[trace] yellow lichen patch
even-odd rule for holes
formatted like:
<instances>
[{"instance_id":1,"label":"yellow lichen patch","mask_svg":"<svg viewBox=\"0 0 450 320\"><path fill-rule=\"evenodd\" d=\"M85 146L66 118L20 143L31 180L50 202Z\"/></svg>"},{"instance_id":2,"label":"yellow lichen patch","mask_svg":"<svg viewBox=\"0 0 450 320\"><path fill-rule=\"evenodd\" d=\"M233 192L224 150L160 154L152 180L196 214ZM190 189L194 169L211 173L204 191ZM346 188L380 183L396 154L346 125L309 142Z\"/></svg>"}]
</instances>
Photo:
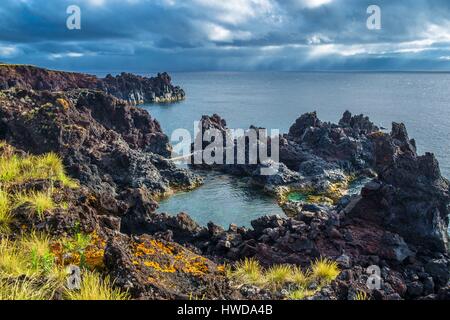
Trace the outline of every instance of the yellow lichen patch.
<instances>
[{"instance_id":1,"label":"yellow lichen patch","mask_svg":"<svg viewBox=\"0 0 450 320\"><path fill-rule=\"evenodd\" d=\"M163 273L174 273L177 271L174 266L170 265L166 266L162 266L158 263L153 261L144 261L144 264L146 267L153 268L155 271Z\"/></svg>"},{"instance_id":2,"label":"yellow lichen patch","mask_svg":"<svg viewBox=\"0 0 450 320\"><path fill-rule=\"evenodd\" d=\"M93 232L91 235L77 234L71 238L61 239L53 243L51 247L53 253L57 259L57 263L64 266L69 265L76 265L81 267L85 267L92 270L97 269L102 269L104 266L104 256L106 244L105 240L99 236L97 232Z\"/></svg>"},{"instance_id":3,"label":"yellow lichen patch","mask_svg":"<svg viewBox=\"0 0 450 320\"><path fill-rule=\"evenodd\" d=\"M177 272L191 275L195 277L201 277L211 271L208 261L206 258L196 255L189 251L181 247L176 247L157 240L148 240L134 244L134 259L132 262L134 266L152 269L150 271L158 273L173 273Z\"/></svg>"},{"instance_id":4,"label":"yellow lichen patch","mask_svg":"<svg viewBox=\"0 0 450 320\"><path fill-rule=\"evenodd\" d=\"M224 265L219 265L219 267L218 265L216 269L217 271L217 272L225 274L226 272L226 266Z\"/></svg>"},{"instance_id":5,"label":"yellow lichen patch","mask_svg":"<svg viewBox=\"0 0 450 320\"><path fill-rule=\"evenodd\" d=\"M178 260L182 262L181 270L179 271L186 273L191 274L195 276L202 276L206 274L209 270L208 263L207 265L207 260L203 257L197 257L189 258L185 258L180 260Z\"/></svg>"},{"instance_id":6,"label":"yellow lichen patch","mask_svg":"<svg viewBox=\"0 0 450 320\"><path fill-rule=\"evenodd\" d=\"M136 245L135 250L135 256L139 258L140 257L142 257L150 255L153 255L157 252L152 248L148 248L145 243L140 243Z\"/></svg>"},{"instance_id":7,"label":"yellow lichen patch","mask_svg":"<svg viewBox=\"0 0 450 320\"><path fill-rule=\"evenodd\" d=\"M59 97L56 101L58 105L59 106L63 108L64 110L68 110L70 108L70 104L67 100L60 98Z\"/></svg>"},{"instance_id":8,"label":"yellow lichen patch","mask_svg":"<svg viewBox=\"0 0 450 320\"><path fill-rule=\"evenodd\" d=\"M169 255L173 254L173 252L174 248L172 246L163 244L164 243L155 240L151 240L150 242L151 244L155 249L158 253L161 253Z\"/></svg>"}]
</instances>

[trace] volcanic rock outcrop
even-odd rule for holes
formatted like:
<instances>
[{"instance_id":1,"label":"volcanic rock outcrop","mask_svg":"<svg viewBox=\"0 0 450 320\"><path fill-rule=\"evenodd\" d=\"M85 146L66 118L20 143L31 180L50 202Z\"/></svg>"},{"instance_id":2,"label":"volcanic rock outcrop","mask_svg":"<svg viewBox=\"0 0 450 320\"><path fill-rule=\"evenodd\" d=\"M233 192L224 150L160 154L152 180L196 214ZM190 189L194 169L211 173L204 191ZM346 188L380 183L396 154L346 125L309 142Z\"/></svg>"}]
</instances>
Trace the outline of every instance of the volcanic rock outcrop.
<instances>
[{"instance_id":1,"label":"volcanic rock outcrop","mask_svg":"<svg viewBox=\"0 0 450 320\"><path fill-rule=\"evenodd\" d=\"M190 170L177 168L169 159L171 147L159 124L146 112L125 101L140 102L152 97L149 81L133 75L109 76L101 81L94 77L19 66L0 66L0 141L0 156L56 153L62 158L70 176L79 180L80 187L72 189L59 181L42 180L13 184L11 190L54 190L53 199L58 205L51 214L31 215L27 206L14 207L12 229L17 233L36 230L54 237L66 237L76 230L95 234L94 257L115 280L116 286L129 292L133 298L148 299L204 298L227 299L247 297L242 288L231 286L222 263L232 263L247 258L255 258L267 267L276 264L291 264L305 268L315 259L326 258L339 262L341 272L336 281L313 295L312 299L354 299L357 292L366 292L371 299L446 299L450 298L448 244L449 182L441 175L438 162L432 154L418 155L415 141L410 139L404 125L394 123L390 133L381 132L367 117L345 113L338 125L319 121L316 113L308 113L298 119L287 134L281 137L279 170L273 175L262 176L259 170L274 163L200 166L250 178L251 186L276 194L289 217L262 217L252 222L252 230L232 225L227 230L212 223L201 227L185 213L174 216L155 213L159 197L181 190L189 190L201 184L201 179ZM202 129L214 128L226 135L226 121L217 116L202 118ZM370 179L356 195L345 195L350 183L361 176ZM372 288L367 286L369 266L379 268L380 287ZM155 86L162 89L155 96L169 94L170 78L162 74ZM293 200L288 196L296 191L302 197ZM252 298L265 299L268 295L254 294ZM63 255L59 246L55 251Z\"/></svg>"},{"instance_id":2,"label":"volcanic rock outcrop","mask_svg":"<svg viewBox=\"0 0 450 320\"><path fill-rule=\"evenodd\" d=\"M410 139L403 124L393 123L391 134L382 132L364 116L353 116L347 111L338 125L320 122L315 113L306 114L299 118L282 140L280 155L282 163L279 172L271 177L259 177L256 165L242 165L237 172L220 165L209 166L210 169L250 176L266 189L277 187L298 187L309 183L323 185L340 181L347 175L364 175L375 178L366 184L358 195L340 197L334 204L324 206L318 203L287 201L286 205L292 218L264 217L252 222L253 230L232 226L227 231L211 223L206 229L196 225L188 216L181 214L176 218L161 216L148 220L149 227L156 231L171 230L171 238L195 245L208 255L238 260L248 257L255 257L266 265L285 263L306 266L312 258L331 257L339 262L344 270L335 286L317 295L316 299L348 299L359 290L367 291L367 268L374 265L380 268L382 284L380 288L371 292L372 297L378 299L424 298L433 299L445 296L449 289L447 283L450 275L448 250L449 182L441 175L438 162L433 154L417 155L415 141ZM218 116L202 118L203 130L213 127L226 134L226 122ZM202 168L209 167L203 163Z\"/></svg>"},{"instance_id":3,"label":"volcanic rock outcrop","mask_svg":"<svg viewBox=\"0 0 450 320\"><path fill-rule=\"evenodd\" d=\"M100 91L79 90L57 93L52 93L45 91L31 91L14 89L10 91L3 91L0 101L0 139L5 140L21 149L34 154L41 154L53 151L62 156L70 174L78 179L85 185L97 191L107 194L116 195L130 188L145 188L155 195L168 194L176 190L193 188L201 183L200 179L187 170L179 169L171 162L165 159L171 154L167 136L162 133L160 126L146 111L139 109Z\"/></svg>"},{"instance_id":4,"label":"volcanic rock outcrop","mask_svg":"<svg viewBox=\"0 0 450 320\"><path fill-rule=\"evenodd\" d=\"M170 76L166 73L160 73L155 77L148 78L128 73L122 73L116 76L108 75L104 78L99 78L92 75L49 70L32 66L24 65L0 65L0 90L4 90L12 88L41 91L45 90L53 92L60 91L67 91L75 89L84 89L99 90L105 92L134 104L174 102L185 99L185 92L180 87L172 85Z\"/></svg>"}]
</instances>

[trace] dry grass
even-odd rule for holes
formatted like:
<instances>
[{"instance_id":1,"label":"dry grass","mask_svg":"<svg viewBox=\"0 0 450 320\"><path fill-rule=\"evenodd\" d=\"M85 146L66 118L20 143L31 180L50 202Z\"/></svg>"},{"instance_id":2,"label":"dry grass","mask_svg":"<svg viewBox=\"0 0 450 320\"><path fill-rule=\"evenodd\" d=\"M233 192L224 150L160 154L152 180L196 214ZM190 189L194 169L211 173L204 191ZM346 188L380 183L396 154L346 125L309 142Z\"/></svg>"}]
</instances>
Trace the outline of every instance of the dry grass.
<instances>
[{"instance_id":1,"label":"dry grass","mask_svg":"<svg viewBox=\"0 0 450 320\"><path fill-rule=\"evenodd\" d=\"M118 289L113 288L113 284L109 277L102 279L98 273L87 271L86 270L82 276L81 286L80 290L66 290L65 294L65 298L69 300L99 300L103 301L108 300L129 300L129 296L127 292L123 292Z\"/></svg>"},{"instance_id":2,"label":"dry grass","mask_svg":"<svg viewBox=\"0 0 450 320\"><path fill-rule=\"evenodd\" d=\"M10 229L10 224L12 221L11 208L12 210L11 203L8 193L0 188L0 235L1 233L5 234L9 233Z\"/></svg>"},{"instance_id":3,"label":"dry grass","mask_svg":"<svg viewBox=\"0 0 450 320\"><path fill-rule=\"evenodd\" d=\"M42 219L45 213L54 209L56 205L53 201L52 196L55 191L53 187L55 182L59 181L63 185L70 188L77 188L78 184L73 180L67 176L61 159L57 154L50 153L39 156L28 155L22 156L14 154L14 148L5 143L0 141L0 146L2 154L0 157L0 234L8 234L10 225L14 217L12 215L13 208L26 204ZM17 185L34 180L46 180L50 182L50 187L43 191L17 192Z\"/></svg>"},{"instance_id":4,"label":"dry grass","mask_svg":"<svg viewBox=\"0 0 450 320\"><path fill-rule=\"evenodd\" d=\"M0 300L47 300L52 298L56 290L65 290L65 298L71 300L125 300L129 299L129 294L113 287L113 284L109 277L104 278L99 274L95 272L83 271L81 286L80 290L69 290L65 287L67 280L68 274L64 266L56 264L55 257L51 251L51 239L47 236L39 234L33 234L15 241L5 238L0 240Z\"/></svg>"},{"instance_id":5,"label":"dry grass","mask_svg":"<svg viewBox=\"0 0 450 320\"><path fill-rule=\"evenodd\" d=\"M56 206L53 200L50 192L39 192L34 191L27 193L23 193L16 195L16 206L26 205L35 212L40 219L44 219L44 214L54 209Z\"/></svg>"},{"instance_id":6,"label":"dry grass","mask_svg":"<svg viewBox=\"0 0 450 320\"><path fill-rule=\"evenodd\" d=\"M28 258L25 252L21 248L17 241L12 241L6 238L0 239L0 274L1 274L13 277L23 276L24 275L28 276L32 273L30 272L28 262Z\"/></svg>"},{"instance_id":7,"label":"dry grass","mask_svg":"<svg viewBox=\"0 0 450 320\"><path fill-rule=\"evenodd\" d=\"M0 300L19 300L23 301L36 300L50 300L53 296L56 288L54 282L50 281L46 281L34 279L5 278L4 278L0 277Z\"/></svg>"}]
</instances>

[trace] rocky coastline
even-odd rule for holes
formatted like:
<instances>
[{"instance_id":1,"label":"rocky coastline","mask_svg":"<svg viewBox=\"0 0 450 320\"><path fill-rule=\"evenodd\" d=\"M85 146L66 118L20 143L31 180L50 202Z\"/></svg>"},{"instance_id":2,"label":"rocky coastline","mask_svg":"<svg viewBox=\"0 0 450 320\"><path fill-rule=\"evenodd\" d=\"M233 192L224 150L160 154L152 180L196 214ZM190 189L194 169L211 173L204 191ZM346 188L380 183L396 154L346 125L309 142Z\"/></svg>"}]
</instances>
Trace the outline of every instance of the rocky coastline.
<instances>
[{"instance_id":1,"label":"rocky coastline","mask_svg":"<svg viewBox=\"0 0 450 320\"><path fill-rule=\"evenodd\" d=\"M78 73L73 73L51 70L25 65L14 65L0 64L0 90L6 90L10 88L29 90L58 92L61 91L68 91L76 89L83 89L96 90L111 94L117 98L125 100L133 104L156 103L167 103L180 101L185 99L185 91L178 86L172 85L170 76L166 73L160 73L155 77L150 78L123 72L119 75L113 76L109 74L104 78L99 78L93 75Z\"/></svg>"},{"instance_id":2,"label":"rocky coastline","mask_svg":"<svg viewBox=\"0 0 450 320\"><path fill-rule=\"evenodd\" d=\"M259 188L277 198L289 217L262 217L252 222L252 230L233 225L226 230L211 223L206 227L200 226L185 213L174 216L156 213L159 197L198 187L202 182L193 169L180 169L168 159L172 147L157 121L134 103L174 101L185 98L184 90L171 85L170 76L164 73L150 79L127 74L101 79L91 76L52 71L24 66L0 66L0 155L3 173L11 161L28 163L52 153L60 158L67 174L76 183L68 183L65 177L29 175L16 179L0 172L0 190L13 194L50 190L54 207L36 215L26 201L10 209L8 221L0 219L0 239L18 240L23 234L44 233L51 241L51 256L63 266L76 264L114 279L114 287L126 293L133 299L239 299L384 300L418 299L431 300L450 299L450 264L448 234L450 192L449 182L441 175L438 162L433 154L418 155L415 141L410 139L404 124L393 123L390 134L380 130L366 117L345 112L339 124L321 122L316 113L305 114L295 121L288 133L281 137L279 174L264 177L258 174L264 165L214 166L208 169L251 178L249 188ZM294 295L288 290L296 280L280 281L269 286L235 277L242 261L255 261L269 273L276 266L288 266L306 274L313 261L328 261L339 270L327 283L315 278L305 284L302 293ZM90 240L83 250L83 258L60 244L62 239L77 238L85 234ZM226 133L226 121L217 115L202 117L203 129L213 127ZM358 194L348 195L349 184L359 179L367 182ZM379 287L367 287L373 266L379 269ZM0 280L13 281L21 276L4 271L0 255ZM58 288L50 299L64 298L64 288Z\"/></svg>"}]
</instances>

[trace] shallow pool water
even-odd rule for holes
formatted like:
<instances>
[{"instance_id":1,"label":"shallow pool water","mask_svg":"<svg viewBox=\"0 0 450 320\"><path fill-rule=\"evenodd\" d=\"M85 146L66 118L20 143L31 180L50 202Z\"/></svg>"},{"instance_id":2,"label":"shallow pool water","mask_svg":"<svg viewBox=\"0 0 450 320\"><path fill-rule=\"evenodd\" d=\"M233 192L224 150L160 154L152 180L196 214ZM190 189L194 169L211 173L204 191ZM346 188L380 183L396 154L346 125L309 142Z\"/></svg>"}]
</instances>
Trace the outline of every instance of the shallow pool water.
<instances>
[{"instance_id":1,"label":"shallow pool water","mask_svg":"<svg viewBox=\"0 0 450 320\"><path fill-rule=\"evenodd\" d=\"M240 226L251 227L251 221L265 215L275 215L286 216L274 198L264 194L260 191L248 186L246 179L238 178L211 172L207 173L203 172L197 172L204 176L205 180L205 184L201 187L193 191L184 193L180 193L173 196L160 202L160 207L157 212L175 215L181 212L187 212L198 224L205 225L211 221L227 229L231 223Z\"/></svg>"}]
</instances>

